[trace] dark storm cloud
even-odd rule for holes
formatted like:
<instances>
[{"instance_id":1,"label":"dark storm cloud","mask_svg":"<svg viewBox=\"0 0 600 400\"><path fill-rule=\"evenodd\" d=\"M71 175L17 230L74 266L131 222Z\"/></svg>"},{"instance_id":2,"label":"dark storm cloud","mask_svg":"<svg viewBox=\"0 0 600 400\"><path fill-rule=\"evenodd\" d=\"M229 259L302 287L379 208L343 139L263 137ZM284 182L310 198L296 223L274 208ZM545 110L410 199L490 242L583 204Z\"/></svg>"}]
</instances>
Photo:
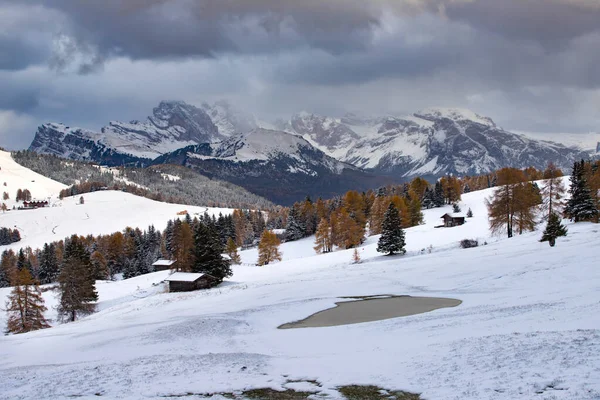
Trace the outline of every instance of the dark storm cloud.
<instances>
[{"instance_id":1,"label":"dark storm cloud","mask_svg":"<svg viewBox=\"0 0 600 400\"><path fill-rule=\"evenodd\" d=\"M265 0L244 1L238 0L159 0L149 1L127 0L107 0L100 2L86 2L78 0L49 0L43 2L44 6L57 10L67 16L70 21L65 31L74 36L77 42L93 48L104 56L125 56L134 59L160 59L176 57L214 57L223 53L238 53L275 52L305 46L320 48L338 54L345 51L364 47L369 37L371 26L377 23L377 15L372 12L369 5L357 0L283 0L279 1ZM29 5L36 2L29 0Z\"/></svg>"},{"instance_id":2,"label":"dark storm cloud","mask_svg":"<svg viewBox=\"0 0 600 400\"><path fill-rule=\"evenodd\" d=\"M520 40L531 40L543 44L547 49L552 50L563 48L573 39L593 32L597 32L600 28L600 3L593 0L478 0L466 2L449 2L445 7L445 13L449 19L466 22L480 30L493 32L504 37Z\"/></svg>"}]
</instances>

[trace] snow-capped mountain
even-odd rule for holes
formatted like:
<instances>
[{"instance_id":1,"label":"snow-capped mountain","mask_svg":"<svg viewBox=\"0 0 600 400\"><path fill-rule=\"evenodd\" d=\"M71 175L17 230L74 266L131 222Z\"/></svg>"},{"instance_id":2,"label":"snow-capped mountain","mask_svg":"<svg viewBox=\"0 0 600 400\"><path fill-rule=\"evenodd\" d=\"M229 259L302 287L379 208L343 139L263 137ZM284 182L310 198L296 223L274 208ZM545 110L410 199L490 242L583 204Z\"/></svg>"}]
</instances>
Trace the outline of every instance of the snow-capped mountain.
<instances>
[{"instance_id":1,"label":"snow-capped mountain","mask_svg":"<svg viewBox=\"0 0 600 400\"><path fill-rule=\"evenodd\" d=\"M202 104L201 109L210 117L212 121L217 127L220 134L224 136L229 137L234 135L248 132L259 127L259 123L254 115L245 112L237 108L226 101L218 101L211 105L207 103Z\"/></svg>"},{"instance_id":2,"label":"snow-capped mountain","mask_svg":"<svg viewBox=\"0 0 600 400\"><path fill-rule=\"evenodd\" d=\"M98 132L51 123L43 125L39 128L29 150L40 153L51 154L73 159L119 165L141 160L151 160L165 153L194 144L218 142L226 138L204 110L182 102L174 102L163 101L153 110L153 114L145 121L132 121L128 123L113 121Z\"/></svg>"},{"instance_id":3,"label":"snow-capped mountain","mask_svg":"<svg viewBox=\"0 0 600 400\"><path fill-rule=\"evenodd\" d=\"M537 140L506 131L496 125L492 119L464 109L427 109L409 116L365 117L350 115L337 119L306 114L300 114L294 117L288 127L290 131L302 136L323 151L339 160L376 173L389 174L406 178L418 175L425 176L440 176L446 174L480 174L508 166L521 168L532 166L543 168L550 160L564 168L570 167L573 161L582 157L587 158L589 154L579 149L552 142Z\"/></svg>"},{"instance_id":4,"label":"snow-capped mountain","mask_svg":"<svg viewBox=\"0 0 600 400\"><path fill-rule=\"evenodd\" d=\"M592 152L507 131L496 125L492 119L464 109L428 109L406 116L367 117L351 114L336 118L303 112L293 116L289 121L280 121L272 125L276 129L263 129L270 126L224 101L197 107L181 102L161 102L146 121L112 122L97 132L50 123L40 127L30 147L33 151L112 166L133 164L142 165L172 162L191 166L208 175L233 182L272 200L290 201L292 191L324 195L354 184L356 189L365 187L362 183L366 171L370 177L387 175L401 181L415 176L433 178L448 174L481 174L507 166L522 168L532 166L543 169L550 160L563 169L569 169L574 160L589 157ZM339 181L344 173L354 176L344 183L326 184L323 177L333 177ZM378 183L373 181L367 187L376 187ZM272 195L273 190L285 193Z\"/></svg>"},{"instance_id":5,"label":"snow-capped mountain","mask_svg":"<svg viewBox=\"0 0 600 400\"><path fill-rule=\"evenodd\" d=\"M388 183L387 181L332 158L301 137L285 132L258 128L247 133L232 137L220 143L189 146L157 158L154 164L178 164L187 166L209 177L229 181L276 202L288 204L298 200L309 194L314 197L323 196L333 196L349 189L366 189L378 184Z\"/></svg>"}]
</instances>

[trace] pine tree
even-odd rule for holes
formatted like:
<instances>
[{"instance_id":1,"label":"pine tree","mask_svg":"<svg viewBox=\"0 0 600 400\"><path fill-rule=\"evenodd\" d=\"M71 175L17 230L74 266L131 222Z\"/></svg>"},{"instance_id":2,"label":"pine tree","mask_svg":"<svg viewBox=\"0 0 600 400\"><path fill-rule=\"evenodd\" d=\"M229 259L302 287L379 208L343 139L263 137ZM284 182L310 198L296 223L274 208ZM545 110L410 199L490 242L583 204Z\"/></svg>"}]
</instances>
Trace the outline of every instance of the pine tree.
<instances>
[{"instance_id":1,"label":"pine tree","mask_svg":"<svg viewBox=\"0 0 600 400\"><path fill-rule=\"evenodd\" d=\"M391 202L385 214L382 230L382 234L378 242L377 251L381 253L386 253L389 255L393 255L397 253L406 254L405 245L405 236L400 217L397 208Z\"/></svg>"},{"instance_id":2,"label":"pine tree","mask_svg":"<svg viewBox=\"0 0 600 400\"><path fill-rule=\"evenodd\" d=\"M42 284L46 284L55 282L57 278L59 271L59 265L58 260L56 254L56 249L54 243L45 243L40 255L39 279Z\"/></svg>"},{"instance_id":3,"label":"pine tree","mask_svg":"<svg viewBox=\"0 0 600 400\"><path fill-rule=\"evenodd\" d=\"M331 228L329 222L324 218L322 218L318 226L315 236L315 243L314 250L318 253L327 253L332 251L333 245L331 235Z\"/></svg>"},{"instance_id":4,"label":"pine tree","mask_svg":"<svg viewBox=\"0 0 600 400\"><path fill-rule=\"evenodd\" d=\"M470 218L474 217L473 216L473 213L471 209L472 208L469 208L467 213L467 217Z\"/></svg>"},{"instance_id":5,"label":"pine tree","mask_svg":"<svg viewBox=\"0 0 600 400\"><path fill-rule=\"evenodd\" d=\"M232 271L229 262L223 258L222 253L223 250L221 246L219 234L213 228L202 223L198 223L194 231L193 265L191 271L197 273L206 273L222 281L226 278L232 276Z\"/></svg>"},{"instance_id":6,"label":"pine tree","mask_svg":"<svg viewBox=\"0 0 600 400\"><path fill-rule=\"evenodd\" d=\"M554 248L556 238L563 236L567 236L567 231L566 227L562 224L561 220L558 214L553 212L549 217L547 225L540 242L548 241L550 246Z\"/></svg>"},{"instance_id":7,"label":"pine tree","mask_svg":"<svg viewBox=\"0 0 600 400\"><path fill-rule=\"evenodd\" d=\"M452 204L453 210L453 212L456 213L460 213L461 211L461 209L459 205L457 204L459 203L454 203Z\"/></svg>"},{"instance_id":8,"label":"pine tree","mask_svg":"<svg viewBox=\"0 0 600 400\"><path fill-rule=\"evenodd\" d=\"M59 315L65 320L70 321L75 321L79 315L89 314L93 312L95 308L94 302L97 301L98 297L95 287L95 282L89 253L81 239L74 234L65 244L65 249L63 261L58 279L59 284L60 300L58 308Z\"/></svg>"},{"instance_id":9,"label":"pine tree","mask_svg":"<svg viewBox=\"0 0 600 400\"><path fill-rule=\"evenodd\" d=\"M236 243L235 242L230 236L227 241L226 248L226 254L231 258L231 262L236 265L242 264L241 263L241 258L238 252Z\"/></svg>"},{"instance_id":10,"label":"pine tree","mask_svg":"<svg viewBox=\"0 0 600 400\"><path fill-rule=\"evenodd\" d=\"M573 168L572 175L570 179L570 187L569 192L572 197L568 200L565 212L572 221L576 222L593 220L598 217L598 210L595 204L585 177L585 163L582 159L581 163L575 161Z\"/></svg>"},{"instance_id":11,"label":"pine tree","mask_svg":"<svg viewBox=\"0 0 600 400\"><path fill-rule=\"evenodd\" d=\"M17 274L15 286L9 295L6 310L8 315L6 332L16 334L23 333L46 328L50 326L44 316L44 312L47 311L39 287L34 281L30 273L27 269L22 269Z\"/></svg>"},{"instance_id":12,"label":"pine tree","mask_svg":"<svg viewBox=\"0 0 600 400\"><path fill-rule=\"evenodd\" d=\"M258 246L258 250L259 256L257 264L260 266L266 265L274 261L281 261L282 259L281 253L279 252L279 248L280 242L276 235L271 231L265 230L262 235Z\"/></svg>"},{"instance_id":13,"label":"pine tree","mask_svg":"<svg viewBox=\"0 0 600 400\"><path fill-rule=\"evenodd\" d=\"M445 201L444 190L440 181L437 181L434 188L433 198L434 206L437 207L442 207L445 203Z\"/></svg>"},{"instance_id":14,"label":"pine tree","mask_svg":"<svg viewBox=\"0 0 600 400\"><path fill-rule=\"evenodd\" d=\"M299 210L296 204L294 204L291 209L288 218L286 228L286 241L293 241L298 240L306 236L306 226L302 223Z\"/></svg>"}]
</instances>

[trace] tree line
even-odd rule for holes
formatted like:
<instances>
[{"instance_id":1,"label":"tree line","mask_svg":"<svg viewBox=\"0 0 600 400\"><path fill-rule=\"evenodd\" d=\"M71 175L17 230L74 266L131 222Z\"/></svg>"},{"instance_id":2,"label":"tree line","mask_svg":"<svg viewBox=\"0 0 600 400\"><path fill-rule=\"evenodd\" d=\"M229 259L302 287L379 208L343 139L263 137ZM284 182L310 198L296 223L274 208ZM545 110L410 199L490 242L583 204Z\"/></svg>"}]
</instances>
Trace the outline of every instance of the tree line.
<instances>
[{"instance_id":1,"label":"tree line","mask_svg":"<svg viewBox=\"0 0 600 400\"><path fill-rule=\"evenodd\" d=\"M570 178L569 199L565 199L567 191L562 180L563 172L550 162L545 171L535 174L512 168L503 168L495 173L497 186L492 196L487 202L490 229L495 233L506 233L509 238L522 233L535 230L536 225L540 222L546 221L547 225L541 241L548 241L550 245L554 246L556 238L567 234L567 230L561 223L562 218L567 218L575 222L587 221L598 222L600 211L600 161L593 162L583 160L574 163ZM543 180L543 184L540 189L533 180Z\"/></svg>"}]
</instances>

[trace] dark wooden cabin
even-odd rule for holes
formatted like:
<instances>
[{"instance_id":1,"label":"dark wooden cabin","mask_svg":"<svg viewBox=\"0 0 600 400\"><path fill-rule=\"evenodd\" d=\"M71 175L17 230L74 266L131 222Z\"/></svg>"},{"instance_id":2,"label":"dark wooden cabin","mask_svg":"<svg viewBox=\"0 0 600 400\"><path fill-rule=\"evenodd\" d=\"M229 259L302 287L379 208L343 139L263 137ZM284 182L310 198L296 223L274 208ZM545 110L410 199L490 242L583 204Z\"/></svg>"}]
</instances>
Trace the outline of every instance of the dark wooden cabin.
<instances>
[{"instance_id":1,"label":"dark wooden cabin","mask_svg":"<svg viewBox=\"0 0 600 400\"><path fill-rule=\"evenodd\" d=\"M465 224L465 216L464 216L457 214L447 214L449 213L445 214L441 217L444 221L444 227L453 227L460 226Z\"/></svg>"},{"instance_id":2,"label":"dark wooden cabin","mask_svg":"<svg viewBox=\"0 0 600 400\"><path fill-rule=\"evenodd\" d=\"M168 277L166 280L169 284L169 292L186 292L211 288L221 283L218 279L208 274L200 273L196 273L176 272Z\"/></svg>"},{"instance_id":3,"label":"dark wooden cabin","mask_svg":"<svg viewBox=\"0 0 600 400\"><path fill-rule=\"evenodd\" d=\"M175 260L160 259L158 260L151 265L153 266L155 272L168 270L172 269L175 270L177 266L177 261Z\"/></svg>"}]
</instances>

